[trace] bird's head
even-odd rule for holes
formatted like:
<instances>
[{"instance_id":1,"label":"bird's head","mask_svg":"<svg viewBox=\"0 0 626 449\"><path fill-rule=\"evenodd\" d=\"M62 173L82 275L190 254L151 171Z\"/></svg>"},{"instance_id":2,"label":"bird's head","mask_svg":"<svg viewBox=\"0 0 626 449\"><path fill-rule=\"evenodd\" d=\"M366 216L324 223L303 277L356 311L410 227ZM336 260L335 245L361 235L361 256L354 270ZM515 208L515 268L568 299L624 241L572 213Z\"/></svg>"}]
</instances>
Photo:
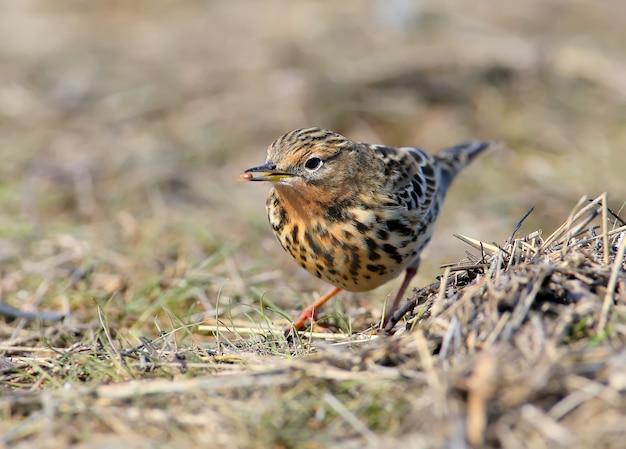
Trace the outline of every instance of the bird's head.
<instances>
[{"instance_id":1,"label":"bird's head","mask_svg":"<svg viewBox=\"0 0 626 449\"><path fill-rule=\"evenodd\" d=\"M302 128L287 133L280 137L269 146L266 163L260 166L247 169L239 178L245 181L269 181L279 186L287 186L305 195L309 192L322 190L326 193L339 196L354 185L362 166L356 144L348 139L332 131L319 128Z\"/></svg>"}]
</instances>

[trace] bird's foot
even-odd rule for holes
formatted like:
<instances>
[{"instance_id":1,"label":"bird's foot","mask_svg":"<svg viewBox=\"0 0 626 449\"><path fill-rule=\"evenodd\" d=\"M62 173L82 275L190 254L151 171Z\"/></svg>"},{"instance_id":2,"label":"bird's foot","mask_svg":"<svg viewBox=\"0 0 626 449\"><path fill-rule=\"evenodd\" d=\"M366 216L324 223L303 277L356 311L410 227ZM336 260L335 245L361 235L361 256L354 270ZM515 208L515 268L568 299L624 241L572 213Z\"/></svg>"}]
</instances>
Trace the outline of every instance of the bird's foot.
<instances>
[{"instance_id":1,"label":"bird's foot","mask_svg":"<svg viewBox=\"0 0 626 449\"><path fill-rule=\"evenodd\" d=\"M318 322L317 310L313 306L309 306L304 309L297 319L295 319L293 323L284 328L283 332L286 338L291 339L295 333L295 332L305 330L309 324L312 332L319 333L329 333L335 330L336 326L332 324L324 322Z\"/></svg>"},{"instance_id":2,"label":"bird's foot","mask_svg":"<svg viewBox=\"0 0 626 449\"><path fill-rule=\"evenodd\" d=\"M298 318L293 321L293 323L284 328L283 332L286 338L291 339L295 332L299 331L304 329L308 323L313 322L314 324L317 319L317 310L312 306L307 306L301 313Z\"/></svg>"}]
</instances>

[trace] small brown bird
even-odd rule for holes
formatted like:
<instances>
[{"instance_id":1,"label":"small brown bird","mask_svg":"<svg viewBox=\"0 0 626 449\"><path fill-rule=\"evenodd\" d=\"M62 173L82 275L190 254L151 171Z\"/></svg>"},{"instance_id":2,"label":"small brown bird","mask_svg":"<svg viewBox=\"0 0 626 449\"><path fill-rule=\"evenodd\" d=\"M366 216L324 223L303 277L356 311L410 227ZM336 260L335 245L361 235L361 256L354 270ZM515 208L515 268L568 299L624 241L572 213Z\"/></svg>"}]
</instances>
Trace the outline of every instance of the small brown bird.
<instances>
[{"instance_id":1,"label":"small brown bird","mask_svg":"<svg viewBox=\"0 0 626 449\"><path fill-rule=\"evenodd\" d=\"M352 141L332 131L319 128L303 128L286 133L270 145L265 164L245 171L239 178L245 181L270 181L274 186L267 201L269 221L281 245L304 269L334 286L327 294L305 309L292 326L299 330L310 320L315 320L317 310L342 289L354 292L370 291L406 271L404 280L383 321L384 326L394 313L419 266L421 252L430 239L447 190L457 173L475 157L489 146L489 142L474 141L453 146L433 155L421 149L410 147L395 148Z\"/></svg>"}]
</instances>

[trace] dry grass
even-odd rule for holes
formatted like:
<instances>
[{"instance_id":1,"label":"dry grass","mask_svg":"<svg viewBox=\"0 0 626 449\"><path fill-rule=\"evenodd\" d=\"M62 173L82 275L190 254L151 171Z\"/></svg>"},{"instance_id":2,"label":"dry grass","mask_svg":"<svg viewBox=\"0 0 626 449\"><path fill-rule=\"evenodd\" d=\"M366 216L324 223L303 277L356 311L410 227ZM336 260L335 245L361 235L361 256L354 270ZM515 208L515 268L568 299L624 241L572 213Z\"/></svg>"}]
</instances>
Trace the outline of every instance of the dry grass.
<instances>
[{"instance_id":1,"label":"dry grass","mask_svg":"<svg viewBox=\"0 0 626 449\"><path fill-rule=\"evenodd\" d=\"M217 2L180 4L163 2L49 3L32 0L0 4L0 447L324 447L622 447L626 430L624 221L626 137L624 130L626 9L618 0L598 3L531 0L500 8L488 1L391 1ZM453 186L415 286L423 286L402 311L390 335L374 328L393 283L368 294L341 296L324 310L332 334L303 333L295 344L285 341L278 329L325 287L297 268L275 243L262 208L267 191L235 182L242 169L263 161L265 145L284 131L305 125L323 125L358 140L437 148L471 138L495 139L506 144L469 167ZM517 230L516 223L531 206L536 207Z\"/></svg>"},{"instance_id":2,"label":"dry grass","mask_svg":"<svg viewBox=\"0 0 626 449\"><path fill-rule=\"evenodd\" d=\"M66 349L53 346L72 329L66 324L46 327L46 346L30 346L28 339L6 341L0 348L4 352L2 382L12 388L1 397L5 445L25 440L41 446L54 434L55 446L85 440L93 444L121 444L134 447L174 441L187 445L251 447L326 447L339 444L343 447L377 447L395 442L416 447L443 447L452 444L494 447L590 447L621 447L626 430L626 351L626 223L610 215L603 195L573 212L568 220L544 241L538 231L529 236L508 239L502 247L480 242L472 244L482 252L446 270L440 284L421 289L396 318L407 315L405 326L389 326L389 335L366 332L334 335L338 343L310 340L305 332L295 345L261 324L252 332L231 323L210 327L215 344L178 347L176 335L184 330L178 329L133 347L113 339L109 321L103 314L91 337Z\"/></svg>"}]
</instances>

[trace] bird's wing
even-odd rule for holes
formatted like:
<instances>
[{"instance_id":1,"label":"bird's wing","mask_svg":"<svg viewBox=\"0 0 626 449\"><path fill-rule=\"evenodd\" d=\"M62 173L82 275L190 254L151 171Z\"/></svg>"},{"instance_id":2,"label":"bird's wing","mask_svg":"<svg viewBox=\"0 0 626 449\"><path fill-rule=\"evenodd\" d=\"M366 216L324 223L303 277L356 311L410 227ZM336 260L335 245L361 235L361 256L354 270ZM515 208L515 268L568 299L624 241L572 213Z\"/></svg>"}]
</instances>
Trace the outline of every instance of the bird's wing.
<instances>
[{"instance_id":1,"label":"bird's wing","mask_svg":"<svg viewBox=\"0 0 626 449\"><path fill-rule=\"evenodd\" d=\"M410 147L393 148L380 145L369 145L376 155L382 159L384 163L385 193L400 207L419 215L425 216L439 202L437 197L440 193L440 187L441 181L440 168L434 156L427 152L418 148Z\"/></svg>"}]
</instances>

